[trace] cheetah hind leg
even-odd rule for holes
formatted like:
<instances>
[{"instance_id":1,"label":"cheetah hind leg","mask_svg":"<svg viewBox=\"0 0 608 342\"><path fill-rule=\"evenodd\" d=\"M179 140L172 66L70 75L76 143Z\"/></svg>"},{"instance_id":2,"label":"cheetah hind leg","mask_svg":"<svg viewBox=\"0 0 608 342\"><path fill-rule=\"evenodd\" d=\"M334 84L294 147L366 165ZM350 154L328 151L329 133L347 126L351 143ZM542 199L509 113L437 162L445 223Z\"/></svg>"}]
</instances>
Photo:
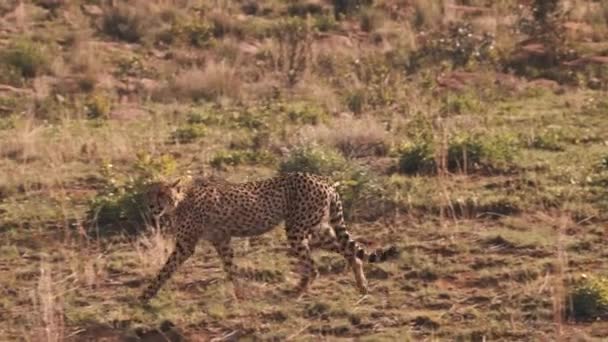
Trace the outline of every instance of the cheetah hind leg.
<instances>
[{"instance_id":1,"label":"cheetah hind leg","mask_svg":"<svg viewBox=\"0 0 608 342\"><path fill-rule=\"evenodd\" d=\"M326 225L322 225L319 230L313 236L314 242L314 246L322 249L340 254L345 258L351 267L355 279L356 285L360 293L364 295L368 293L368 283L363 270L363 263L361 259L357 258L354 253L350 252L353 249L347 249L341 248L336 236L334 229L330 226Z\"/></svg>"}]
</instances>

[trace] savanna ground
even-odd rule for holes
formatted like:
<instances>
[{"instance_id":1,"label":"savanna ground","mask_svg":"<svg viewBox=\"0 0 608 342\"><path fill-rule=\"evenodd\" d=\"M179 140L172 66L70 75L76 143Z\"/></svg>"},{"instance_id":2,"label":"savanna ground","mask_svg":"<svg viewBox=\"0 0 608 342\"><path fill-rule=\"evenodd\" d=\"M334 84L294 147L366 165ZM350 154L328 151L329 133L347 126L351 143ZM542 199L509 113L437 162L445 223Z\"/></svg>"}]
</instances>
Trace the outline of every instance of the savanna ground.
<instances>
[{"instance_id":1,"label":"savanna ground","mask_svg":"<svg viewBox=\"0 0 608 342\"><path fill-rule=\"evenodd\" d=\"M486 1L366 0L322 1L234 0L194 1L5 0L0 5L0 340L179 340L306 340L347 338L366 340L567 340L596 341L608 339L608 284L600 279L608 274L608 39L608 4L604 1ZM254 180L292 169L320 173L339 180L350 230L369 248L395 243L403 252L397 261L365 267L371 283L369 296L360 297L341 257L320 252L315 255L321 274L307 297L297 301L281 292L295 285L282 228L255 239L237 241L238 263L262 269L267 281L246 283L247 300L234 302L217 258L208 245L201 243L196 253L145 308L135 301L146 281L156 273L172 248L170 238L147 227L139 206L141 189L152 179L210 175L236 181ZM578 297L584 279L595 279L591 297Z\"/></svg>"}]
</instances>

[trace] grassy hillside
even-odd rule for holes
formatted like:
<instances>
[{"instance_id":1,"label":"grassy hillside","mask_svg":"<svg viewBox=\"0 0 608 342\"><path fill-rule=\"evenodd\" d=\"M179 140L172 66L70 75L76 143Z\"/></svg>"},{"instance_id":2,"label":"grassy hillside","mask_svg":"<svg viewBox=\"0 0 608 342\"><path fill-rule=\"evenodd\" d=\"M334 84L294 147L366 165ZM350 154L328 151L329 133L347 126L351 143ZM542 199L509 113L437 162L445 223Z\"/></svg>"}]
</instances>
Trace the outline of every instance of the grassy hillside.
<instances>
[{"instance_id":1,"label":"grassy hillside","mask_svg":"<svg viewBox=\"0 0 608 342\"><path fill-rule=\"evenodd\" d=\"M198 1L174 0L9 0L0 2L0 340L53 341L128 340L184 337L191 341L258 340L447 340L478 341L567 340L598 341L608 338L608 8L606 1L576 0L485 1L393 0L230 0ZM150 180L210 176L241 182L296 170L320 173L339 181L350 231L370 249L393 242L403 251L397 262L366 266L371 294L361 298L344 261L337 254L314 253L321 273L307 297L297 301L283 292L296 283L282 228L257 238L237 240L237 263L261 269L267 280L246 284L247 300L235 302L212 247L204 243L146 308L134 299L172 251L171 239L149 228L140 207L141 191Z\"/></svg>"}]
</instances>

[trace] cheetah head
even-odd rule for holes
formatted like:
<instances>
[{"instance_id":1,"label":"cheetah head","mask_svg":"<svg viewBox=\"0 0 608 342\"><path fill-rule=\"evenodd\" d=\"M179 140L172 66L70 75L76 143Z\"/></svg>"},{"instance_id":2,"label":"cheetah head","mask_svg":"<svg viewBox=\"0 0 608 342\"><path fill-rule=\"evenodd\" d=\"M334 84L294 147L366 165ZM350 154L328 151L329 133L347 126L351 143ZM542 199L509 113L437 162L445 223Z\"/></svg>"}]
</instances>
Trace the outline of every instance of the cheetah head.
<instances>
[{"instance_id":1,"label":"cheetah head","mask_svg":"<svg viewBox=\"0 0 608 342\"><path fill-rule=\"evenodd\" d=\"M173 211L177 206L179 202L183 197L183 192L180 184L181 178L171 183L159 182L151 184L145 196L148 211L154 220L158 227L160 217Z\"/></svg>"}]
</instances>

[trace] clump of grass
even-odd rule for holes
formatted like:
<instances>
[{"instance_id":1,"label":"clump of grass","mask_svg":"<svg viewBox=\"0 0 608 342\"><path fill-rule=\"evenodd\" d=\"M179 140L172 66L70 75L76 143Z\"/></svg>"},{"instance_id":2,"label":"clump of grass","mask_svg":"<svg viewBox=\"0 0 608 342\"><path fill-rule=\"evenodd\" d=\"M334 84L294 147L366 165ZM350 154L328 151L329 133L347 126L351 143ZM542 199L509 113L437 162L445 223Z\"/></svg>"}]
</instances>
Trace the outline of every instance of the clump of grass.
<instances>
[{"instance_id":1,"label":"clump of grass","mask_svg":"<svg viewBox=\"0 0 608 342\"><path fill-rule=\"evenodd\" d=\"M191 123L178 127L175 131L171 133L170 140L171 142L184 144L193 142L201 138L206 136L207 130L205 126L200 124L189 124Z\"/></svg>"},{"instance_id":2,"label":"clump of grass","mask_svg":"<svg viewBox=\"0 0 608 342\"><path fill-rule=\"evenodd\" d=\"M3 66L3 71L9 74L1 77L6 78L12 74L14 79L15 74L24 78L33 78L49 70L50 66L50 62L44 49L40 44L26 38L22 38L14 41L0 53L0 66Z\"/></svg>"},{"instance_id":3,"label":"clump of grass","mask_svg":"<svg viewBox=\"0 0 608 342\"><path fill-rule=\"evenodd\" d=\"M343 118L333 121L329 126L323 126L313 127L309 130L303 132L302 137L308 141L313 141L332 146L337 149L344 155L350 158L385 155L388 151L390 146L389 133L380 123L371 118L351 119L353 118Z\"/></svg>"},{"instance_id":4,"label":"clump of grass","mask_svg":"<svg viewBox=\"0 0 608 342\"><path fill-rule=\"evenodd\" d=\"M63 341L66 335L66 331L64 313L63 293L59 293L58 282L54 280L51 268L47 263L42 263L40 267L40 275L33 299L35 308L39 316L35 318L35 329L31 332L35 340L56 341Z\"/></svg>"},{"instance_id":5,"label":"clump of grass","mask_svg":"<svg viewBox=\"0 0 608 342\"><path fill-rule=\"evenodd\" d=\"M465 135L452 138L448 143L446 159L448 171L468 172L482 170L508 171L513 167L512 163L517 153L517 142L513 137L506 135L485 136L481 135ZM418 143L410 143L399 149L399 170L404 174L421 174L433 172L437 167L437 155L435 143L421 139Z\"/></svg>"},{"instance_id":6,"label":"clump of grass","mask_svg":"<svg viewBox=\"0 0 608 342\"><path fill-rule=\"evenodd\" d=\"M141 42L146 34L154 27L155 23L150 16L150 12L147 6L142 3L135 5L122 3L117 5L106 7L101 20L101 31L111 37L131 43L137 43Z\"/></svg>"},{"instance_id":7,"label":"clump of grass","mask_svg":"<svg viewBox=\"0 0 608 342\"><path fill-rule=\"evenodd\" d=\"M179 21L174 23L171 28L159 37L164 43L170 44L174 42L182 42L197 47L206 47L213 40L215 28L213 24L202 20L196 20L194 21L187 21L183 22Z\"/></svg>"},{"instance_id":8,"label":"clump of grass","mask_svg":"<svg viewBox=\"0 0 608 342\"><path fill-rule=\"evenodd\" d=\"M203 69L195 68L185 70L178 74L168 87L166 96L176 95L179 98L189 98L196 101L201 100L206 100L210 101L217 100L224 98L238 99L240 95L240 91L242 84L235 68L225 63L208 62Z\"/></svg>"},{"instance_id":9,"label":"clump of grass","mask_svg":"<svg viewBox=\"0 0 608 342\"><path fill-rule=\"evenodd\" d=\"M89 204L88 217L98 226L111 228L117 226L133 229L138 229L145 223L147 214L144 206L145 200L144 195L148 185L155 180L171 175L177 167L176 161L169 155L153 157L145 152L137 155L137 161L129 172L129 178L122 182L118 181L119 176L110 163L105 163L101 171L105 184L104 188L100 192Z\"/></svg>"},{"instance_id":10,"label":"clump of grass","mask_svg":"<svg viewBox=\"0 0 608 342\"><path fill-rule=\"evenodd\" d=\"M100 118L107 118L110 112L111 108L111 101L108 96L98 93L90 96L85 105L86 112L88 117L93 119Z\"/></svg>"},{"instance_id":11,"label":"clump of grass","mask_svg":"<svg viewBox=\"0 0 608 342\"><path fill-rule=\"evenodd\" d=\"M366 9L361 12L359 24L362 31L370 33L375 31L381 27L384 18L380 12L372 9Z\"/></svg>"},{"instance_id":12,"label":"clump of grass","mask_svg":"<svg viewBox=\"0 0 608 342\"><path fill-rule=\"evenodd\" d=\"M299 146L293 149L287 158L280 163L279 170L281 172L305 172L328 176L334 175L339 172L343 171L346 167L347 162L343 156L340 153L333 149L312 145L307 146Z\"/></svg>"},{"instance_id":13,"label":"clump of grass","mask_svg":"<svg viewBox=\"0 0 608 342\"><path fill-rule=\"evenodd\" d=\"M418 143L412 143L401 147L399 153L399 171L406 174L414 174L431 173L436 167L434 152L434 149L431 143L425 142Z\"/></svg>"},{"instance_id":14,"label":"clump of grass","mask_svg":"<svg viewBox=\"0 0 608 342\"><path fill-rule=\"evenodd\" d=\"M288 118L291 123L298 124L305 124L316 125L324 121L326 121L328 116L325 110L319 106L312 103L304 102L290 102L285 105L285 109Z\"/></svg>"},{"instance_id":15,"label":"clump of grass","mask_svg":"<svg viewBox=\"0 0 608 342\"><path fill-rule=\"evenodd\" d=\"M226 166L251 165L271 165L275 163L276 159L272 154L266 151L258 150L224 150L222 151L218 151L212 158L210 162L211 166L218 169L225 169Z\"/></svg>"},{"instance_id":16,"label":"clump of grass","mask_svg":"<svg viewBox=\"0 0 608 342\"><path fill-rule=\"evenodd\" d=\"M571 305L569 313L575 320L593 320L603 318L608 318L608 278L596 276L586 276L576 282L570 291L569 296Z\"/></svg>"},{"instance_id":17,"label":"clump of grass","mask_svg":"<svg viewBox=\"0 0 608 342\"><path fill-rule=\"evenodd\" d=\"M334 14L337 19L341 19L346 16L351 15L365 7L369 6L374 2L371 0L331 0L334 8Z\"/></svg>"}]
</instances>

